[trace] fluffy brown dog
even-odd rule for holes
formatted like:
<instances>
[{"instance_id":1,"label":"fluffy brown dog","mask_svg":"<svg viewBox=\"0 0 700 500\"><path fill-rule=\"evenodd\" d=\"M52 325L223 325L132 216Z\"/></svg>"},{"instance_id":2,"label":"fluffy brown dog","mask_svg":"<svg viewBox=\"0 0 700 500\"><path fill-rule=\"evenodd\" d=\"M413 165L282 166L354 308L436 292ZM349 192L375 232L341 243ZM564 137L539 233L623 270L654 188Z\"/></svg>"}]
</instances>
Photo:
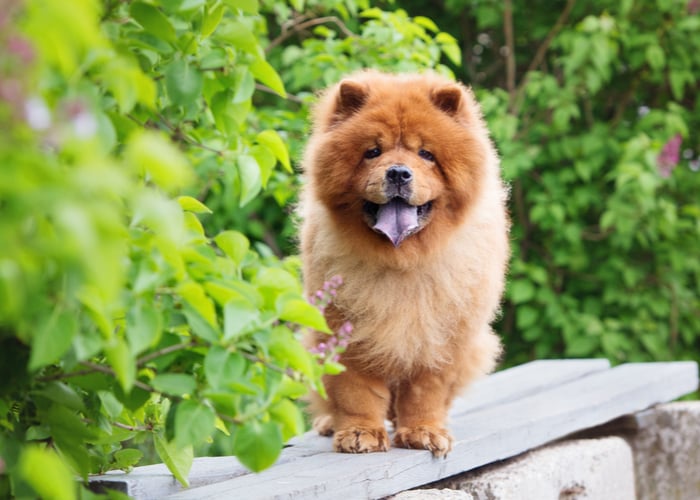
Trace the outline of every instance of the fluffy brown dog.
<instances>
[{"instance_id":1,"label":"fluffy brown dog","mask_svg":"<svg viewBox=\"0 0 700 500\"><path fill-rule=\"evenodd\" d=\"M500 178L499 162L471 90L437 75L391 75L367 70L352 76L327 90L320 98L314 113L314 128L304 158L306 184L300 205L303 269L306 291L318 290L328 278L338 275L345 280L325 316L334 330L348 320L354 327L350 344L340 360L348 368L342 374L324 379L329 399L313 398L314 428L324 435L334 434L334 449L344 452L386 451L390 443L384 421L391 418L395 427L394 445L429 450L437 457L450 451L452 439L445 426L450 402L467 383L493 369L501 347L490 326L499 306L509 252L508 223L505 207L507 192ZM307 341L312 345L328 338L316 333Z\"/></svg>"}]
</instances>

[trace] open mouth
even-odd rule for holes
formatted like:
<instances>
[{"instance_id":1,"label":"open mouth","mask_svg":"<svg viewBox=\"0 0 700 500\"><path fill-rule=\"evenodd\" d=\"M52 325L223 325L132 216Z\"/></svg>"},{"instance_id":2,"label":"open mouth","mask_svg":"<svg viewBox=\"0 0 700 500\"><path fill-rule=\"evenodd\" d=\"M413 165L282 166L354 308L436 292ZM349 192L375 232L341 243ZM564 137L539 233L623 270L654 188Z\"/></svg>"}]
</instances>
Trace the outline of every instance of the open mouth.
<instances>
[{"instance_id":1,"label":"open mouth","mask_svg":"<svg viewBox=\"0 0 700 500\"><path fill-rule=\"evenodd\" d=\"M395 197L385 204L381 204L365 201L363 209L367 223L374 231L385 236L397 247L409 236L421 230L425 225L432 208L432 201L418 206L409 204L402 197Z\"/></svg>"}]
</instances>

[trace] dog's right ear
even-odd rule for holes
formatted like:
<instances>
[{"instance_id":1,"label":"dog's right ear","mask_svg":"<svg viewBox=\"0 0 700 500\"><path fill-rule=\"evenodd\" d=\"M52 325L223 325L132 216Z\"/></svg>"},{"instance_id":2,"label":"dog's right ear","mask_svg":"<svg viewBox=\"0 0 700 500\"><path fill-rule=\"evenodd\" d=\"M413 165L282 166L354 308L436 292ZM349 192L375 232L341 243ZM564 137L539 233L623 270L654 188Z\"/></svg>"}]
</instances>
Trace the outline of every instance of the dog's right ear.
<instances>
[{"instance_id":1,"label":"dog's right ear","mask_svg":"<svg viewBox=\"0 0 700 500\"><path fill-rule=\"evenodd\" d=\"M350 80L345 80L340 83L338 91L334 116L336 121L341 121L358 111L365 103L369 94L369 90L365 84Z\"/></svg>"}]
</instances>

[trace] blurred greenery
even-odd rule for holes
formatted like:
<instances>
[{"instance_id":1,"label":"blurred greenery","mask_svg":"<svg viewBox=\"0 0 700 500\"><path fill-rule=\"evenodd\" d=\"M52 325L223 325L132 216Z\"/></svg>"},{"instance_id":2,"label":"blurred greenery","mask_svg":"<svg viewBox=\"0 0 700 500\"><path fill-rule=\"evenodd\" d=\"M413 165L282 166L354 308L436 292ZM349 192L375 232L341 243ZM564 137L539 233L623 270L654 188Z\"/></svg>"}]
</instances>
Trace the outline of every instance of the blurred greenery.
<instances>
[{"instance_id":1,"label":"blurred greenery","mask_svg":"<svg viewBox=\"0 0 700 500\"><path fill-rule=\"evenodd\" d=\"M284 441L305 428L296 400L310 389L322 390L321 375L343 369L331 360L308 352L298 342L304 328L326 329L322 315L302 297L291 212L300 179L294 172L307 134L307 113L316 91L350 71L369 66L394 71L437 70L474 86L502 158L504 175L511 184L513 260L499 329L507 346L504 366L544 357L604 356L616 362L700 358L698 151L700 48L700 3L696 0L619 1L423 0L189 0L157 1L77 0L73 2L0 0L0 317L0 497L90 498L84 483L89 474L162 460L183 484L195 454L231 453L256 471L274 463ZM44 472L51 471L51 491L47 491Z\"/></svg>"}]
</instances>

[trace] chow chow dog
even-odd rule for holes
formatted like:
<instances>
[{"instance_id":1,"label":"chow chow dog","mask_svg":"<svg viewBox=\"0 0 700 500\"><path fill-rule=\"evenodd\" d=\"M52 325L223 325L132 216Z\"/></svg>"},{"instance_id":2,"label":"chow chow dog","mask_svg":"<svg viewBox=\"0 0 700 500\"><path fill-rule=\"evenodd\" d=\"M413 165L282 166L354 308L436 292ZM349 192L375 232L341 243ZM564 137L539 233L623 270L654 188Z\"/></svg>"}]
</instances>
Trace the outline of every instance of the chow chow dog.
<instances>
[{"instance_id":1,"label":"chow chow dog","mask_svg":"<svg viewBox=\"0 0 700 500\"><path fill-rule=\"evenodd\" d=\"M394 75L369 70L351 75L322 93L313 113L313 129L302 161L305 181L298 210L300 218L300 246L306 292L318 291L329 278L340 275L344 282L324 314L334 332L349 320L354 328L348 345L340 360L347 368L341 375L324 377L327 399L314 395L310 405L316 431L332 436L336 451L355 453L386 451L390 445L385 420L392 421L394 446L430 450L434 456L444 456L451 450L452 438L445 425L451 400L470 382L494 369L502 347L490 326L499 308L509 254L507 191L501 179L498 157L471 90L434 73ZM306 340L309 346L328 340L326 334L312 333Z\"/></svg>"}]
</instances>

